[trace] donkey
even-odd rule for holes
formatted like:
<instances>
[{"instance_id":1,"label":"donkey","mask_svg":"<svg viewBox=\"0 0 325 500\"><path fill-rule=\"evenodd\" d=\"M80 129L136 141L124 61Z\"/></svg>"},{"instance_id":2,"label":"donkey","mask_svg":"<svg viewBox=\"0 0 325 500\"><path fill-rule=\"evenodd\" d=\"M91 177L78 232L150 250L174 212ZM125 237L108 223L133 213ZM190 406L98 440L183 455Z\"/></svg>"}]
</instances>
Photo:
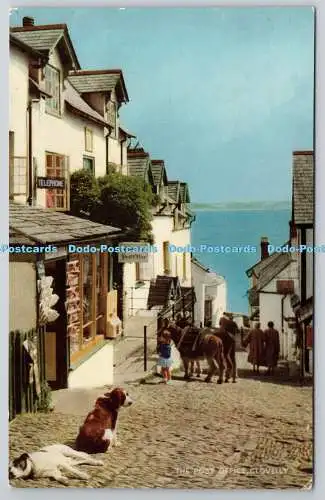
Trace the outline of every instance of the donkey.
<instances>
[{"instance_id":1,"label":"donkey","mask_svg":"<svg viewBox=\"0 0 325 500\"><path fill-rule=\"evenodd\" d=\"M189 361L197 361L201 359L206 359L209 366L209 370L205 382L211 382L213 376L219 368L219 377L217 383L219 384L223 383L224 364L224 357L222 340L212 334L200 331L200 330L189 325L183 329L174 323L166 322L166 328L170 333L172 339L181 356L185 370L185 379L189 379Z\"/></svg>"},{"instance_id":2,"label":"donkey","mask_svg":"<svg viewBox=\"0 0 325 500\"><path fill-rule=\"evenodd\" d=\"M235 383L237 374L236 357L236 343L235 336L239 331L237 324L232 320L225 317L222 317L219 322L220 328L214 328L214 334L218 336L222 340L226 367L225 382L229 382L230 374L232 375L232 382Z\"/></svg>"},{"instance_id":3,"label":"donkey","mask_svg":"<svg viewBox=\"0 0 325 500\"><path fill-rule=\"evenodd\" d=\"M187 318L182 316L183 315L179 314L176 317L176 325L183 329L184 328L188 326L193 326L193 323L190 317ZM190 371L189 375L191 378L194 374L194 370L198 379L202 373L199 360L191 360L190 363ZM195 370L195 366L196 364L196 368Z\"/></svg>"}]
</instances>

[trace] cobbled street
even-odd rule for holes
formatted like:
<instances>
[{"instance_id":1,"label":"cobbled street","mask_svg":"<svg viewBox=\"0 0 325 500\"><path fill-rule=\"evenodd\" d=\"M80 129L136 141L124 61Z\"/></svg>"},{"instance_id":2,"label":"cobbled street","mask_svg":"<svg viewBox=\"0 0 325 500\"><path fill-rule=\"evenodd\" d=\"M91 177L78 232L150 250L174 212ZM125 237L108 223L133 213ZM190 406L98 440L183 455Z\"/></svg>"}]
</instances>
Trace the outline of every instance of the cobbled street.
<instances>
[{"instance_id":1,"label":"cobbled street","mask_svg":"<svg viewBox=\"0 0 325 500\"><path fill-rule=\"evenodd\" d=\"M179 373L170 385L161 384L158 377L143 383L124 384L135 401L132 407L120 410L118 432L121 445L102 456L105 464L102 468L81 466L90 473L91 478L87 484L79 480L71 480L70 487L119 488L181 488L185 489L206 488L212 489L257 488L289 489L306 487L312 478L312 388L278 380L271 380L264 376L253 377L249 371L239 370L240 377L237 383L217 385L215 378L211 384L205 384L203 378L185 382ZM10 457L56 442L72 445L79 427L96 397L103 391L96 389L79 396L83 403L67 412L18 416L10 426ZM16 480L11 483L14 487L61 487L57 482L43 479L26 481ZM247 355L239 352L239 358Z\"/></svg>"}]
</instances>

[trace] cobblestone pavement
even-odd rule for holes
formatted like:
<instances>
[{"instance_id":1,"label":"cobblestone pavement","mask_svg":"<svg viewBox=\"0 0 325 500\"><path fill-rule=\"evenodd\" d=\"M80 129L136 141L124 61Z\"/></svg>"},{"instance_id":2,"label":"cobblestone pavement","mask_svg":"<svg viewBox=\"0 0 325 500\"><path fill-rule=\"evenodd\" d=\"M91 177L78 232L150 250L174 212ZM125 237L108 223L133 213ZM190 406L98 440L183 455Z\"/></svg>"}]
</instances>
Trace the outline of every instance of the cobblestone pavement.
<instances>
[{"instance_id":1,"label":"cobblestone pavement","mask_svg":"<svg viewBox=\"0 0 325 500\"><path fill-rule=\"evenodd\" d=\"M182 488L186 489L207 488L213 489L254 488L258 489L269 488L276 489L301 488L308 484L312 476L312 388L296 386L292 384L275 382L261 375L260 378L240 378L236 384L217 385L216 380L209 384L197 379L187 382L176 376L171 385L161 384L159 378L148 380L145 384L133 383L126 386L136 401L131 407L120 411L118 431L121 446L110 451L102 457L105 463L101 469L82 466L92 474L88 484L71 479L70 487L117 488ZM84 416L100 390L89 391L84 414L81 410L73 414L56 413L20 416L13 421L10 427L10 457L56 442L72 444ZM12 481L12 485L18 487L61 487L56 482L45 480Z\"/></svg>"}]
</instances>

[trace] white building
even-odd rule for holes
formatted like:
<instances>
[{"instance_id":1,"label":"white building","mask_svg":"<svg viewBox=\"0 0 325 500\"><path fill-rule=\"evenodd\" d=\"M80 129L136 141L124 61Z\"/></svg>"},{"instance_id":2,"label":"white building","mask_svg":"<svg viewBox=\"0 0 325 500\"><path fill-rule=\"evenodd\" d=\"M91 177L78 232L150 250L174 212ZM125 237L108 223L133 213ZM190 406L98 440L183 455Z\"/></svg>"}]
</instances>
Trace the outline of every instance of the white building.
<instances>
[{"instance_id":1,"label":"white building","mask_svg":"<svg viewBox=\"0 0 325 500\"><path fill-rule=\"evenodd\" d=\"M153 191L157 196L157 203L152 212L153 217L151 222L153 238L153 245L158 251L149 254L147 263L124 264L124 284L125 318L137 315L147 315L150 288L156 286L155 282L158 276L164 276L177 277L181 287L186 288L191 287L192 280L191 273L190 252L180 251L191 245L191 223L193 218L188 207L190 200L187 184L179 181L168 181L164 160L151 160L149 155L141 148L128 150L128 175L139 177L152 186ZM173 250L179 248L179 253Z\"/></svg>"},{"instance_id":2,"label":"white building","mask_svg":"<svg viewBox=\"0 0 325 500\"><path fill-rule=\"evenodd\" d=\"M195 292L196 298L196 302L194 307L196 324L198 326L202 325L203 326L209 321L211 321L213 327L218 327L220 318L227 309L227 290L225 278L221 276L202 265L196 258L192 258L191 262L192 274L192 282Z\"/></svg>"},{"instance_id":3,"label":"white building","mask_svg":"<svg viewBox=\"0 0 325 500\"><path fill-rule=\"evenodd\" d=\"M289 252L274 253L268 256L267 246L270 244L266 238L262 238L261 245L261 260L246 272L251 281L252 286L249 292L250 303L253 310L252 323L258 321L264 331L267 327L268 322L272 321L274 324L274 328L278 330L280 335L280 357L285 360L294 361L296 348L295 317L291 304L291 298L293 294L297 293L299 288L298 275L298 264L294 255Z\"/></svg>"},{"instance_id":4,"label":"white building","mask_svg":"<svg viewBox=\"0 0 325 500\"><path fill-rule=\"evenodd\" d=\"M69 190L70 173L83 168L89 169L97 176L103 176L111 165L122 173L127 173L127 144L130 134L119 125L119 111L122 104L129 101L122 72L118 70L86 71L81 70L66 24L37 26L32 18L23 18L23 26L10 29L10 102L9 157L10 199L19 203L65 212L70 209ZM95 379L89 375L97 358L99 364L102 357L102 350L108 346L104 341L109 331L109 323L117 308L117 291L112 289L112 259L105 254L99 255L66 256L66 250L61 249L60 260L54 258L46 263L45 271L62 277L68 269L72 258L78 260L80 269L78 291L81 303L78 315L78 328L76 321L62 331L62 325L50 325L57 339L46 349L59 352L57 346L66 341L61 335L69 336L70 353L68 357L70 361L68 383L72 386L85 385L85 374L89 371L88 381ZM88 222L94 233L92 239L88 230L88 241L99 242L100 225ZM17 275L11 263L11 283L18 288L12 281ZM22 317L16 307L13 318ZM107 371L101 370L104 378ZM65 295L61 289L61 300ZM50 225L49 231L55 231ZM59 382L52 379L54 385ZM103 379L101 383L109 383Z\"/></svg>"}]
</instances>

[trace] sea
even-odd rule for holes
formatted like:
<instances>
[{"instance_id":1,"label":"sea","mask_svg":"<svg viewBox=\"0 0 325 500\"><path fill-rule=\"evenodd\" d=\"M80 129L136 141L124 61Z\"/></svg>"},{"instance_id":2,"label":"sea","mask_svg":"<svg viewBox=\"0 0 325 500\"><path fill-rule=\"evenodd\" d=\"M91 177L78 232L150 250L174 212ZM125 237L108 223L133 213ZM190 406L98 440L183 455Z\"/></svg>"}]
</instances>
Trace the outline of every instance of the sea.
<instances>
[{"instance_id":1,"label":"sea","mask_svg":"<svg viewBox=\"0 0 325 500\"><path fill-rule=\"evenodd\" d=\"M192 246L199 247L200 245L215 246L246 247L244 246L256 247L256 253L210 253L206 252L194 253L195 257L204 265L225 278L227 283L227 310L247 314L249 309L248 304L247 292L249 288L249 280L245 271L260 260L260 243L261 237L267 237L270 244L276 246L282 245L289 239L289 231L290 209L276 209L274 210L234 210L230 211L216 210L195 210L196 219L192 226Z\"/></svg>"}]
</instances>

